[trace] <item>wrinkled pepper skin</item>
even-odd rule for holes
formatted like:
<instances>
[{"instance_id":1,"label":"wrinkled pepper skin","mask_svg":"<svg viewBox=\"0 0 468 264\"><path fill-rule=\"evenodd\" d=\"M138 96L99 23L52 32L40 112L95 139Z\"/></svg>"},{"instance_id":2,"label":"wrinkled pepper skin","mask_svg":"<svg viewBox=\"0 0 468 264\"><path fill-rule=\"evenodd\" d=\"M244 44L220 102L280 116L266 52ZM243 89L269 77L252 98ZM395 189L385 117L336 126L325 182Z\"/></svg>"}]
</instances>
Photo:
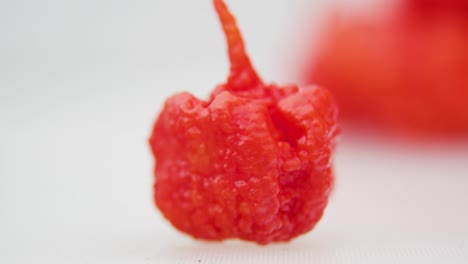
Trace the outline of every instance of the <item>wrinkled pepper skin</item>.
<instances>
[{"instance_id":1,"label":"wrinkled pepper skin","mask_svg":"<svg viewBox=\"0 0 468 264\"><path fill-rule=\"evenodd\" d=\"M237 238L263 244L278 241L288 241L311 230L321 218L333 186L334 179L332 173L331 160L337 132L337 108L330 93L325 89L315 86L300 89L295 85L281 87L274 85L265 85L252 67L236 24L223 1L213 0L228 41L231 69L227 83L218 86L207 101L203 101L186 92L174 95L166 101L163 109L156 121L149 142L156 161L155 171L154 198L156 205L173 226L197 239L218 240Z\"/></svg>"}]
</instances>

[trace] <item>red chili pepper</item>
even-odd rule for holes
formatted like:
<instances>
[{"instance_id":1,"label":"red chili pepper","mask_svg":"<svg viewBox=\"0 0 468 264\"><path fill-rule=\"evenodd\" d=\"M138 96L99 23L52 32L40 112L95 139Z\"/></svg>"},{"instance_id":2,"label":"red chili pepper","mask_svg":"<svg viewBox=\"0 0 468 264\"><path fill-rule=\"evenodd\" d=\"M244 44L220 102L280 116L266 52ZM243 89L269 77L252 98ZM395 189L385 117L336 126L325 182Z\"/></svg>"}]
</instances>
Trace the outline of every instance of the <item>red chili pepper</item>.
<instances>
[{"instance_id":1,"label":"red chili pepper","mask_svg":"<svg viewBox=\"0 0 468 264\"><path fill-rule=\"evenodd\" d=\"M468 0L406 0L400 10L387 19L364 20L363 18L330 24L322 46L315 59L310 60L312 66L305 70L304 78L306 82L314 82L330 89L336 97L343 120L382 127L384 132L436 136L453 136L468 135Z\"/></svg>"},{"instance_id":2,"label":"red chili pepper","mask_svg":"<svg viewBox=\"0 0 468 264\"><path fill-rule=\"evenodd\" d=\"M222 0L213 0L226 36L231 66L230 74L227 83L216 87L208 101L203 101L187 93L181 93L168 98L154 126L149 142L156 160L154 194L155 203L166 218L178 229L196 238L211 240L222 240L230 238L238 238L264 244L274 241L287 241L312 229L321 218L333 184L331 160L337 129L336 123L337 109L329 91L316 86L300 89L295 85L280 87L275 84L265 85L254 70L245 52L243 40L233 17Z\"/></svg>"}]
</instances>

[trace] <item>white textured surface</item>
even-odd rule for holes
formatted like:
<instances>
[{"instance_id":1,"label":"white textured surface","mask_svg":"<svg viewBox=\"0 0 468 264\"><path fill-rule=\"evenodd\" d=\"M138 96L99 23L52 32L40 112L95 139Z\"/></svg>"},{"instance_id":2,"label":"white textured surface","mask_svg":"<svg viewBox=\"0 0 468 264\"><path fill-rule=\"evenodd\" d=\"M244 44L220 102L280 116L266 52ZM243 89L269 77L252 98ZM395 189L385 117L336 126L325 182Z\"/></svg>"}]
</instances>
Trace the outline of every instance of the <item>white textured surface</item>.
<instances>
[{"instance_id":1,"label":"white textured surface","mask_svg":"<svg viewBox=\"0 0 468 264\"><path fill-rule=\"evenodd\" d=\"M154 118L166 96L180 90L190 90L201 97L225 78L227 67L223 37L209 1L148 1L95 1L21 0L0 2L0 164L0 263L326 263L468 263L468 144L400 147L397 143L344 136L336 158L337 186L323 220L314 231L290 243L264 247L233 241L220 244L197 242L176 232L154 208L151 201L152 161L146 141ZM289 73L281 71L280 63L288 57L277 53L295 44L282 37L295 35L288 30L308 5L319 16L323 1L234 1L227 1L238 18L254 61L266 80L291 81ZM351 5L360 1L344 1Z\"/></svg>"}]
</instances>

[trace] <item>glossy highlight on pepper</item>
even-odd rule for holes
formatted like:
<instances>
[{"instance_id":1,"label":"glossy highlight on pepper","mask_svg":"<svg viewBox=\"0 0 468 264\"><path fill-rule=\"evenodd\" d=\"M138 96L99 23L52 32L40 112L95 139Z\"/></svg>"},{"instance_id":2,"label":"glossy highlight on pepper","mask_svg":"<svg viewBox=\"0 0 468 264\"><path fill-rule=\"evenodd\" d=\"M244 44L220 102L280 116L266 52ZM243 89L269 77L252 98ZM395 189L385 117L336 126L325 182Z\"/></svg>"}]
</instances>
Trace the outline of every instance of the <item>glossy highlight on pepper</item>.
<instances>
[{"instance_id":1,"label":"glossy highlight on pepper","mask_svg":"<svg viewBox=\"0 0 468 264\"><path fill-rule=\"evenodd\" d=\"M331 95L327 90L317 86L311 86L300 89L295 85L280 86L273 84L265 84L256 73L245 51L245 46L235 20L222 0L213 0L214 5L226 36L231 67L227 82L216 87L207 101L201 100L186 92L180 93L168 98L154 125L149 142L155 161L154 202L164 216L177 229L198 239L218 241L235 238L266 244L271 242L288 241L311 230L322 217L334 182L331 160L337 133L337 107Z\"/></svg>"}]
</instances>

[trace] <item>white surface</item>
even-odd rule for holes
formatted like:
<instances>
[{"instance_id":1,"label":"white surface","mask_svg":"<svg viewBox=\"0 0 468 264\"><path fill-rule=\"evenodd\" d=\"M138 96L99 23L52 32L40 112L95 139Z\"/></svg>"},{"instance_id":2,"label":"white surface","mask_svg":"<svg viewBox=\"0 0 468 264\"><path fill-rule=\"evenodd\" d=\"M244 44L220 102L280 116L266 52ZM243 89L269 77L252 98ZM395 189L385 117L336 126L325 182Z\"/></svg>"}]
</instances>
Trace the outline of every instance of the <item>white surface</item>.
<instances>
[{"instance_id":1,"label":"white surface","mask_svg":"<svg viewBox=\"0 0 468 264\"><path fill-rule=\"evenodd\" d=\"M337 186L323 220L314 231L288 244L259 247L253 244L232 241L221 244L198 242L178 233L165 221L152 205L151 192L153 162L146 141L153 121L165 97L179 90L189 90L204 97L214 85L223 81L228 70L224 40L210 1L60 1L56 0L40 1L0 1L0 186L0 263L302 263L466 263L468 259L468 145L401 148L398 144L345 136L336 156ZM277 54L295 44L282 37L295 35L288 30L308 5L319 16L323 1L246 1L227 1L238 19L254 62L265 79L281 82L293 81L289 73L281 71L281 64L289 57Z\"/></svg>"}]
</instances>

